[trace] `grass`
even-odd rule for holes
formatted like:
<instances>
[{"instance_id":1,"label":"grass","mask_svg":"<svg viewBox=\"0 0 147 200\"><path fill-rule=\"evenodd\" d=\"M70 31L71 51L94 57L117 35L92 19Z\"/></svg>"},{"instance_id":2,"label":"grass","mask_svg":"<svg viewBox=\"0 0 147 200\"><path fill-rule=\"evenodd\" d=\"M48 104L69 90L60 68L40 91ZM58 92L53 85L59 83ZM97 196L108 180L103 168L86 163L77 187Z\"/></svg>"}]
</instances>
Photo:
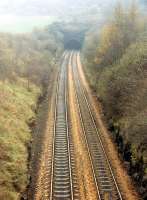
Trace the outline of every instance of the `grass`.
<instances>
[{"instance_id":1,"label":"grass","mask_svg":"<svg viewBox=\"0 0 147 200\"><path fill-rule=\"evenodd\" d=\"M4 83L0 82L0 125L0 164L1 168L0 173L0 200L14 200L19 199L20 193L24 191L28 183L28 153L27 149L28 145L31 140L31 131L28 124L35 116L34 112L38 96L41 90L31 83L30 90L27 89L26 85L24 80L17 83L12 83L6 82Z\"/></svg>"}]
</instances>

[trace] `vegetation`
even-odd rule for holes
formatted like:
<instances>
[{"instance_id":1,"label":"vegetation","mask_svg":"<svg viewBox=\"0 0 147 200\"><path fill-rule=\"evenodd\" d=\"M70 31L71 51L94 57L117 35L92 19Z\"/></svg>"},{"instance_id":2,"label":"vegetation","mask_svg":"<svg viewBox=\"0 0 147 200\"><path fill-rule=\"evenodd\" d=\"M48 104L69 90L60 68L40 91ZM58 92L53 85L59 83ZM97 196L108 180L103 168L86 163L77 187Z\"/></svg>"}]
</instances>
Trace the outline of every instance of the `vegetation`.
<instances>
[{"instance_id":1,"label":"vegetation","mask_svg":"<svg viewBox=\"0 0 147 200\"><path fill-rule=\"evenodd\" d=\"M30 123L35 120L35 116L38 99L45 91L44 91L47 86L49 77L51 73L53 65L54 65L56 56L60 54L62 50L61 39L63 38L59 35L55 36L50 29L44 30L35 30L32 34L26 35L22 35L0 34L0 114L0 164L1 168L0 173L0 199L5 200L15 200L21 198L21 193L23 193L26 188L29 181L28 165L30 144L32 139Z\"/></svg>"},{"instance_id":2,"label":"vegetation","mask_svg":"<svg viewBox=\"0 0 147 200\"><path fill-rule=\"evenodd\" d=\"M138 186L140 192L145 200L146 196L145 191L145 186L147 182L147 142L146 134L147 126L146 118L147 112L147 98L146 94L147 90L147 43L146 26L142 17L139 13L137 5L133 2L127 11L120 3L116 6L112 19L104 25L101 31L90 32L86 38L83 50L83 59L88 79L92 87L98 95L99 99L102 103L105 115L108 122L109 128L115 141L118 146L118 149L123 158L128 164L128 171Z\"/></svg>"},{"instance_id":3,"label":"vegetation","mask_svg":"<svg viewBox=\"0 0 147 200\"><path fill-rule=\"evenodd\" d=\"M0 155L0 163L1 167L0 176L0 199L18 199L19 193L25 190L27 184L29 179L28 174L28 147L31 140L31 131L28 125L35 117L34 111L36 107L36 102L40 92L39 88L32 84L31 85L30 90L23 86L26 80L20 80L19 83L12 83L14 84L8 83L6 84L0 83L0 96L1 94L0 103L1 107L0 108L0 114L1 112L0 121L0 146L1 150Z\"/></svg>"}]
</instances>

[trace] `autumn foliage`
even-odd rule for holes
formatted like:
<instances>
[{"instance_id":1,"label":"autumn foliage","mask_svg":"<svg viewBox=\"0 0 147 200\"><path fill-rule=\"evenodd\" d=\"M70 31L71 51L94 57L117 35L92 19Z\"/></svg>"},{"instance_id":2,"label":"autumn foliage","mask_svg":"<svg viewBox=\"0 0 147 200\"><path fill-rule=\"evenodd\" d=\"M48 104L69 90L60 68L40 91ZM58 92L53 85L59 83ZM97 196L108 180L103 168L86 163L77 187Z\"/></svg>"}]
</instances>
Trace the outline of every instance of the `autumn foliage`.
<instances>
[{"instance_id":1,"label":"autumn foliage","mask_svg":"<svg viewBox=\"0 0 147 200\"><path fill-rule=\"evenodd\" d=\"M140 192L145 200L146 196L145 189L146 182L147 164L147 139L146 135L147 125L146 117L147 113L147 39L146 29L147 31L146 23L143 16L139 11L138 5L134 1L127 10L119 3L114 10L114 14L109 19L100 30L87 34L83 51L83 60L87 76L92 88L93 88L102 104L109 128L112 133L112 136L118 147L118 151L125 162L129 163L128 171L138 186Z\"/></svg>"}]
</instances>

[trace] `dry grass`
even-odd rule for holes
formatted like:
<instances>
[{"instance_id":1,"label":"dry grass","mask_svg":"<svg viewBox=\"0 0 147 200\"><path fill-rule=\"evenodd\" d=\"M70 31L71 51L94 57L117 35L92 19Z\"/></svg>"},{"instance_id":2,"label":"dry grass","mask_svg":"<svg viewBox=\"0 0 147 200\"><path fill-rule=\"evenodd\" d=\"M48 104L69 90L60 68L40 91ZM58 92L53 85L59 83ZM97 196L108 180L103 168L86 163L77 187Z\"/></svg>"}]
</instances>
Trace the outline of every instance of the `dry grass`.
<instances>
[{"instance_id":1,"label":"dry grass","mask_svg":"<svg viewBox=\"0 0 147 200\"><path fill-rule=\"evenodd\" d=\"M0 173L0 200L13 200L18 199L21 192L24 191L28 183L28 146L31 139L31 131L29 128L29 122L34 119L35 115L34 113L36 105L38 94L39 96L40 91L37 87L32 84L29 92L20 81L14 84L7 82L0 82L0 149L1 147L0 156L0 164L1 168Z\"/></svg>"}]
</instances>

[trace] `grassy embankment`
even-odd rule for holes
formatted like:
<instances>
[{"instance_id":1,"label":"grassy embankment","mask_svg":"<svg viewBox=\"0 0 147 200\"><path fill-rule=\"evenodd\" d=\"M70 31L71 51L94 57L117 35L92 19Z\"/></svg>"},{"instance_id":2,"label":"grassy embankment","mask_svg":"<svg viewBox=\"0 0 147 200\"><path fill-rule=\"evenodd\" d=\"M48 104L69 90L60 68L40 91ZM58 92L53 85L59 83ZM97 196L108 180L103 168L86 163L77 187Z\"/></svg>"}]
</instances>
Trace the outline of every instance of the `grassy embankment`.
<instances>
[{"instance_id":1,"label":"grassy embankment","mask_svg":"<svg viewBox=\"0 0 147 200\"><path fill-rule=\"evenodd\" d=\"M31 143L33 136L31 133L31 125L34 121L36 116L36 110L38 102L38 97L42 97L45 93L49 82L49 79L52 73L52 68L54 67L56 58L61 56L62 48L62 35L57 34L57 36L52 32L51 28L46 28L45 30L35 31L31 34L16 35L6 34L0 34L0 200L18 200L27 188L29 181L29 164Z\"/></svg>"},{"instance_id":2,"label":"grassy embankment","mask_svg":"<svg viewBox=\"0 0 147 200\"><path fill-rule=\"evenodd\" d=\"M0 199L3 200L19 199L20 193L24 191L29 181L28 168L28 147L30 143L31 139L31 131L29 127L29 123L35 118L35 112L37 99L41 92L39 88L33 84L30 85L30 89L28 91L26 80L22 80L17 83L12 83L14 84L8 82L4 83L0 82L0 126L0 169L1 167L0 174Z\"/></svg>"},{"instance_id":3,"label":"grassy embankment","mask_svg":"<svg viewBox=\"0 0 147 200\"><path fill-rule=\"evenodd\" d=\"M86 73L91 86L96 93L103 106L104 113L114 140L118 147L118 150L121 156L127 165L128 172L132 176L139 190L144 200L146 197L145 189L147 181L147 137L146 138L147 123L146 119L147 113L147 37L145 30L145 26L143 22L136 12L136 9L134 5L125 13L120 5L116 9L114 19L106 25L100 33L95 33L87 35L87 36L82 55ZM132 16L132 20L130 20L130 16Z\"/></svg>"}]
</instances>

